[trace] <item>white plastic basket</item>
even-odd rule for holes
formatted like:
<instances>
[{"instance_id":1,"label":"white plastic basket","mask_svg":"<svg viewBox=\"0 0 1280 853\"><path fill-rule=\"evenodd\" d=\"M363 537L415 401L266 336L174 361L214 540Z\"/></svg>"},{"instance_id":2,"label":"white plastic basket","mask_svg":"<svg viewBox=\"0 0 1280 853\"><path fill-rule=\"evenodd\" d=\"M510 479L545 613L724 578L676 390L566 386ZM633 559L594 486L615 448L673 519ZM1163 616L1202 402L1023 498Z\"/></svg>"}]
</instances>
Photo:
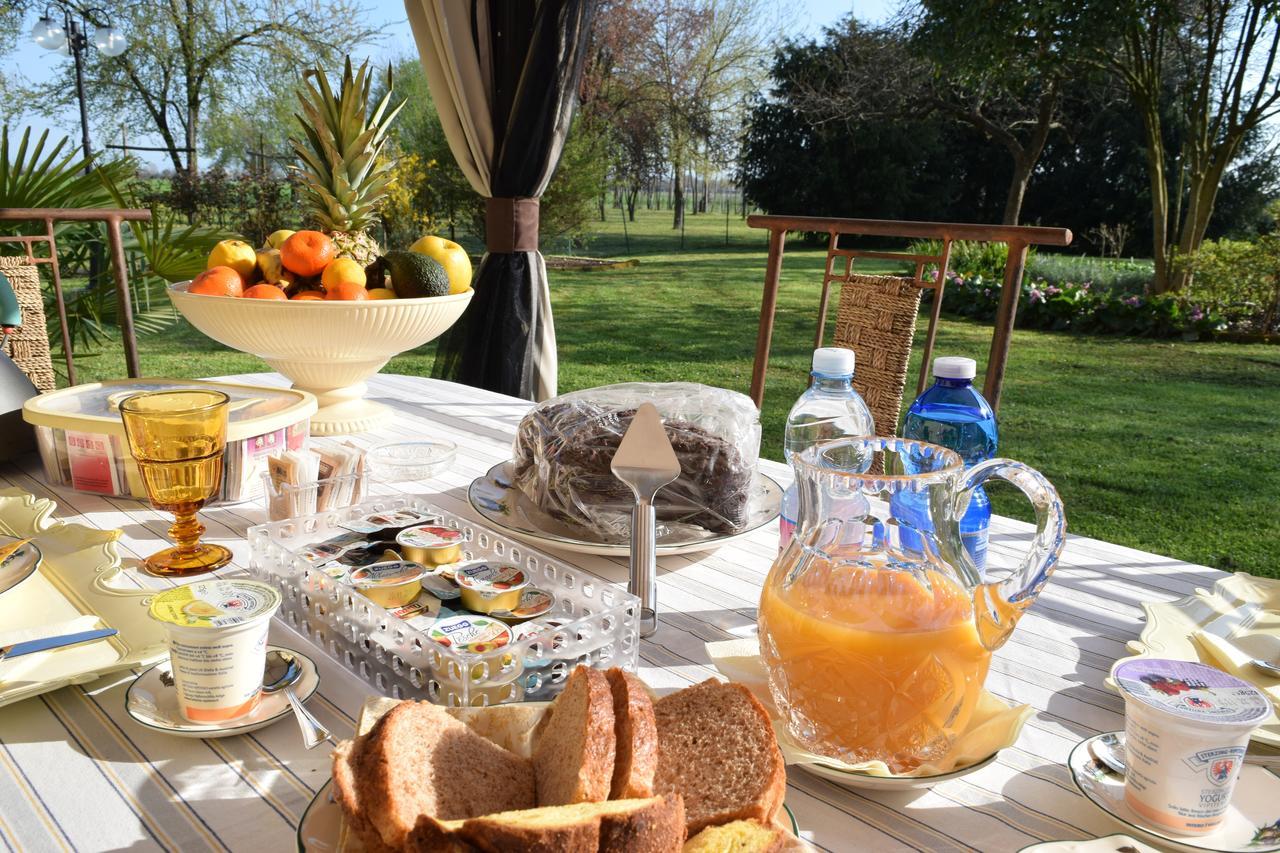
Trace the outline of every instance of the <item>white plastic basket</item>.
<instances>
[{"instance_id":1,"label":"white plastic basket","mask_svg":"<svg viewBox=\"0 0 1280 853\"><path fill-rule=\"evenodd\" d=\"M247 533L252 550L251 575L280 589L284 599L277 616L384 695L400 699L415 698L452 706L482 706L514 701L551 699L558 692L572 667L581 664L601 668L616 666L634 672L638 661L639 599L614 585L411 495L376 497L355 506L253 527ZM463 531L465 559L499 561L521 567L530 575L532 585L555 595L555 607L538 620L553 618L564 623L486 654L463 654L430 640L424 631L414 628L300 556L300 549L346 532L339 524L375 513L408 508L440 516L444 525Z\"/></svg>"}]
</instances>

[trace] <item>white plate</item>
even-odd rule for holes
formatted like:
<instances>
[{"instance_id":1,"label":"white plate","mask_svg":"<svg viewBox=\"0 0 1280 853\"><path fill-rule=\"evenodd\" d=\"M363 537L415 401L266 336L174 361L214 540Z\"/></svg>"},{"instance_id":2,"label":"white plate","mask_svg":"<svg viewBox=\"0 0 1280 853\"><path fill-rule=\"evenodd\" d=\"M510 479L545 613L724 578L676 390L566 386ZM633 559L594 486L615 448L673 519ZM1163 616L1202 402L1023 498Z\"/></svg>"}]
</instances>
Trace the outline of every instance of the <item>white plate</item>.
<instances>
[{"instance_id":1,"label":"white plate","mask_svg":"<svg viewBox=\"0 0 1280 853\"><path fill-rule=\"evenodd\" d=\"M361 840L353 833L348 832L342 811L331 795L332 779L321 787L305 810L298 825L296 840L299 853L361 853L366 849ZM791 810L784 804L786 819L784 826L789 822L792 834L799 838L799 827Z\"/></svg>"},{"instance_id":2,"label":"white plate","mask_svg":"<svg viewBox=\"0 0 1280 853\"><path fill-rule=\"evenodd\" d=\"M1104 734L1086 739L1074 747L1068 759L1068 766L1075 784L1088 800L1124 827L1127 832L1152 844L1190 853L1263 853L1280 850L1280 778L1257 765L1243 764L1230 805L1219 828L1204 836L1179 836L1156 827L1133 813L1125 803L1123 777L1107 769L1092 757L1088 746Z\"/></svg>"},{"instance_id":3,"label":"white plate","mask_svg":"<svg viewBox=\"0 0 1280 853\"><path fill-rule=\"evenodd\" d=\"M470 504L488 523L514 537L538 546L572 552L611 556L627 556L630 552L629 542L614 543L591 540L589 532L554 519L540 509L519 489L514 486L509 475L509 461L494 466L484 475L475 479L467 490ZM783 491L777 482L765 474L758 472L747 526L741 531L730 534L719 534L689 525L675 526L664 534L660 520L657 556L662 557L710 550L747 535L778 517Z\"/></svg>"},{"instance_id":4,"label":"white plate","mask_svg":"<svg viewBox=\"0 0 1280 853\"><path fill-rule=\"evenodd\" d=\"M34 574L41 558L41 552L34 542L28 542L0 561L0 595L15 587ZM0 536L0 545L5 545L18 540L21 537Z\"/></svg>"},{"instance_id":5,"label":"white plate","mask_svg":"<svg viewBox=\"0 0 1280 853\"><path fill-rule=\"evenodd\" d=\"M1160 853L1155 849L1124 834L1115 834L1095 839L1048 841L1035 844L1022 848L1018 853Z\"/></svg>"},{"instance_id":6,"label":"white plate","mask_svg":"<svg viewBox=\"0 0 1280 853\"><path fill-rule=\"evenodd\" d=\"M126 710L135 721L146 728L180 737L208 739L238 735L262 729L293 713L283 691L271 694L263 694L258 705L250 715L225 725L194 723L187 720L180 714L176 689L163 683L161 675L170 673L170 664L167 659L142 673L129 687L126 694ZM296 658L302 670L302 675L294 686L295 695L305 703L318 688L320 679L313 661L299 651L269 644L268 651L275 650L287 652Z\"/></svg>"},{"instance_id":7,"label":"white plate","mask_svg":"<svg viewBox=\"0 0 1280 853\"><path fill-rule=\"evenodd\" d=\"M988 757L974 764L947 773L928 776L877 776L859 772L853 772L822 764L805 764L793 765L802 770L849 788L894 791L929 788L940 783L965 776L986 767L996 760L998 753L994 753Z\"/></svg>"}]
</instances>

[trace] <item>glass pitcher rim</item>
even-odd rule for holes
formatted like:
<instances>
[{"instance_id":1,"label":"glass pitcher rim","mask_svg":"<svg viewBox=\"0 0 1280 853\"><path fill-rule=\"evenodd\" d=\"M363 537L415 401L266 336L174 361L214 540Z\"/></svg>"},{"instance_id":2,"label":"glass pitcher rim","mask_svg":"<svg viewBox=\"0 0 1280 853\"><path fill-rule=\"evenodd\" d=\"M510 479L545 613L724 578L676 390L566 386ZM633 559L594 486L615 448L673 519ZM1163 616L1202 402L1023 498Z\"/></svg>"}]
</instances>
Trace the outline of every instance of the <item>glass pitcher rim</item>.
<instances>
[{"instance_id":1,"label":"glass pitcher rim","mask_svg":"<svg viewBox=\"0 0 1280 853\"><path fill-rule=\"evenodd\" d=\"M894 436L867 435L863 436L848 436L819 442L799 453L792 456L790 462L798 473L810 473L826 476L837 476L855 480L872 480L886 482L918 482L925 479L940 478L959 473L964 469L963 460L958 453L943 446L922 441ZM912 474L890 474L852 471L821 465L809 459L815 459L825 450L844 446L870 446L873 452L890 450L898 454L910 446L927 449L929 455L938 457L944 462L938 469Z\"/></svg>"}]
</instances>

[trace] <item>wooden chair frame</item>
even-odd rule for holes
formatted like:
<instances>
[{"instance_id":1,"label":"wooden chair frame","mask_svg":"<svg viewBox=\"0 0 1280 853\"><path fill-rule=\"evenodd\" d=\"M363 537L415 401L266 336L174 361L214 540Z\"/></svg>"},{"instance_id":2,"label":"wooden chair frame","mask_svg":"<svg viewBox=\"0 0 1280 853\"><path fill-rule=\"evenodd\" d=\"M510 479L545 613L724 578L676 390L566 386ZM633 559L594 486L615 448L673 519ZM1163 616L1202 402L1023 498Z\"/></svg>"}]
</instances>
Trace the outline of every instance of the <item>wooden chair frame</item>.
<instances>
[{"instance_id":1,"label":"wooden chair frame","mask_svg":"<svg viewBox=\"0 0 1280 853\"><path fill-rule=\"evenodd\" d=\"M69 384L77 384L60 273L54 227L54 221L106 222L109 245L119 305L121 328L128 374L132 378L140 377L140 370L129 289L127 269L120 230L123 221L150 221L152 211L143 209L0 208L0 221L42 221L45 227L45 234L0 237L0 243L18 243L24 246L28 263L50 265ZM32 249L36 243L48 244L49 257L36 256Z\"/></svg>"},{"instance_id":2,"label":"wooden chair frame","mask_svg":"<svg viewBox=\"0 0 1280 853\"><path fill-rule=\"evenodd\" d=\"M921 288L934 290L934 294L916 394L921 392L927 383L953 241L960 240L1006 243L1007 251L1004 279L986 371L984 397L998 410L1028 248L1032 245L1067 246L1073 237L1068 229L1043 227L764 215L748 216L748 226L769 230L769 248L750 395L758 407L762 404L787 232L828 233L827 258L820 299L815 348L823 345L832 282L847 282L857 258L899 260L915 263L915 280ZM942 246L938 255L841 248L838 239L845 234L910 239L940 239ZM938 265L932 282L924 280L924 269L930 264ZM835 264L842 257L844 272L836 273Z\"/></svg>"}]
</instances>

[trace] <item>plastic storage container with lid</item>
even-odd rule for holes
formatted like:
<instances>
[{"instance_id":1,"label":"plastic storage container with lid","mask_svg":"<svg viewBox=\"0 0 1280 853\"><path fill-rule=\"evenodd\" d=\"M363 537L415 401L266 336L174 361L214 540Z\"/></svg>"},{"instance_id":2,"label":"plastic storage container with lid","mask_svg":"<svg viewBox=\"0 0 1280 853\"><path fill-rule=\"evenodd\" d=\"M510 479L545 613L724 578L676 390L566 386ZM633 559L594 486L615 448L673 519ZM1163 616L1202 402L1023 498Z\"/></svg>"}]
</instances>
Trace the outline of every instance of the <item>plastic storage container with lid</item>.
<instances>
[{"instance_id":1,"label":"plastic storage container with lid","mask_svg":"<svg viewBox=\"0 0 1280 853\"><path fill-rule=\"evenodd\" d=\"M196 388L222 391L231 397L222 489L210 502L236 502L260 497L266 458L287 449L300 449L307 444L311 415L317 411L316 397L306 391L210 381L159 378L118 380L79 385L34 397L24 403L23 418L34 427L46 477L51 484L103 495L146 499L147 495L134 459L130 455L118 409L121 401L133 394L171 389Z\"/></svg>"}]
</instances>

